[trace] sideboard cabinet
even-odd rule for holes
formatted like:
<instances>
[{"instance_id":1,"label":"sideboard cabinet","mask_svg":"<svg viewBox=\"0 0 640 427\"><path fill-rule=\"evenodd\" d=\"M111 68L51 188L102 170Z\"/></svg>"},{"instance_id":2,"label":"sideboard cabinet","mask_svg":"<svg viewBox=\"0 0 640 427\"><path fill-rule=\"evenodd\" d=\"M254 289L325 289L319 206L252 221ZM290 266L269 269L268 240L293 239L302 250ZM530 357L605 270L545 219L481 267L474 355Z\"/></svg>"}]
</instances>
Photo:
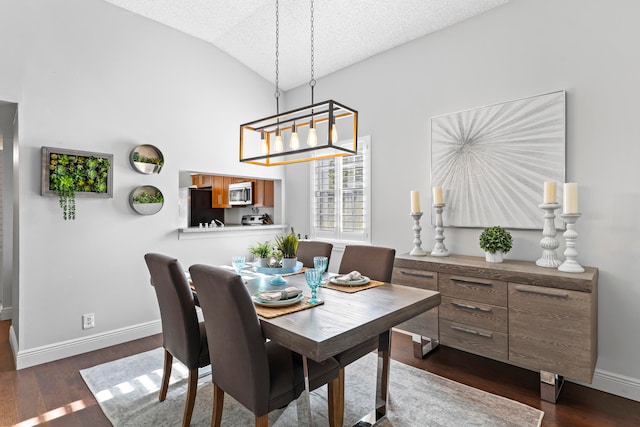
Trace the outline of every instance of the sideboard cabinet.
<instances>
[{"instance_id":1,"label":"sideboard cabinet","mask_svg":"<svg viewBox=\"0 0 640 427\"><path fill-rule=\"evenodd\" d=\"M439 308L402 324L400 328L415 335L423 336L422 343L433 342L540 372L541 398L555 402L565 377L591 384L597 358L597 295L598 269L586 266L584 273L564 273L557 270L535 266L534 262L506 260L502 263L487 263L483 257L452 255L448 257L416 257L403 254L396 257L393 278L394 283L427 288L441 292L442 300Z\"/></svg>"}]
</instances>

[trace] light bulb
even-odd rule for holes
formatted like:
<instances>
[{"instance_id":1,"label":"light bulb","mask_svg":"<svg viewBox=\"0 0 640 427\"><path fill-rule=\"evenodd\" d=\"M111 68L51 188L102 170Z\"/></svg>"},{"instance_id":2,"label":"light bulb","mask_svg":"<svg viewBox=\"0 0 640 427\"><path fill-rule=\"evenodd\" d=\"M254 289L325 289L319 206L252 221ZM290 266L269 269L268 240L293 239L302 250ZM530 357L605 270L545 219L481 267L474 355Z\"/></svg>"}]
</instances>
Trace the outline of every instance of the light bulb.
<instances>
[{"instance_id":1,"label":"light bulb","mask_svg":"<svg viewBox=\"0 0 640 427\"><path fill-rule=\"evenodd\" d=\"M308 135L307 144L308 146L313 147L317 146L317 134L313 122L311 122Z\"/></svg>"},{"instance_id":2,"label":"light bulb","mask_svg":"<svg viewBox=\"0 0 640 427\"><path fill-rule=\"evenodd\" d=\"M261 135L260 147L262 155L267 155L269 151L268 145L266 140L266 136L264 130L263 132L262 130Z\"/></svg>"},{"instance_id":3,"label":"light bulb","mask_svg":"<svg viewBox=\"0 0 640 427\"><path fill-rule=\"evenodd\" d=\"M283 143L281 135L281 132L279 128L276 129L275 146L275 151L278 152L278 153L283 151Z\"/></svg>"},{"instance_id":4,"label":"light bulb","mask_svg":"<svg viewBox=\"0 0 640 427\"><path fill-rule=\"evenodd\" d=\"M336 143L338 140L338 135L337 128L335 123L333 123L331 129L331 141L332 143Z\"/></svg>"},{"instance_id":5,"label":"light bulb","mask_svg":"<svg viewBox=\"0 0 640 427\"><path fill-rule=\"evenodd\" d=\"M294 121L292 127L292 131L290 139L290 149L295 150L299 149L300 144L299 143L299 138L296 125Z\"/></svg>"}]
</instances>

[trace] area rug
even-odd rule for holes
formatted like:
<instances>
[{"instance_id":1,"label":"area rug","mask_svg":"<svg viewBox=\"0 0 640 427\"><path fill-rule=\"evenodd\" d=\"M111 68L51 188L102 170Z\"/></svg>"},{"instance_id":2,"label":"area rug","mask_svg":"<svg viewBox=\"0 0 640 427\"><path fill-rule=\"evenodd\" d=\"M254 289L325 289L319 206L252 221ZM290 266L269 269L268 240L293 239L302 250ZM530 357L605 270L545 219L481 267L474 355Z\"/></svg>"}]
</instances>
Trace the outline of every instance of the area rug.
<instances>
[{"instance_id":1,"label":"area rug","mask_svg":"<svg viewBox=\"0 0 640 427\"><path fill-rule=\"evenodd\" d=\"M392 360L390 375L390 393L387 418L378 425L385 427L444 426L539 427L544 412L523 404L469 387ZM185 401L187 369L178 362L174 363L168 395L164 402L159 402L157 397L162 375L163 350L159 348L150 351L83 370L79 372L113 426L180 426ZM373 409L377 356L371 354L346 367L345 406L345 425L351 426ZM199 386L191 426L209 426L211 421L212 387L209 370L201 369L199 375ZM249 426L255 423L254 415L229 396L225 396L222 426ZM311 401L314 427L327 426L327 392L325 386L311 393ZM269 414L269 425L275 427L297 426L296 403L292 402L288 407Z\"/></svg>"}]
</instances>

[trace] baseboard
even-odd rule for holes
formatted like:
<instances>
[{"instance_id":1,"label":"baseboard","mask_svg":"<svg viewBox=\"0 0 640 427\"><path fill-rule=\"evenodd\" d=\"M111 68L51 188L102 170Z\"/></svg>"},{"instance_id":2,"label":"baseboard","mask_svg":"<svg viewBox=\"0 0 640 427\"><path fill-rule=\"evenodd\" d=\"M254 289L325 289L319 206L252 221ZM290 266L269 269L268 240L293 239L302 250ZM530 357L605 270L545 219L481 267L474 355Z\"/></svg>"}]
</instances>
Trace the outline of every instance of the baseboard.
<instances>
[{"instance_id":1,"label":"baseboard","mask_svg":"<svg viewBox=\"0 0 640 427\"><path fill-rule=\"evenodd\" d=\"M16 362L17 370L92 351L157 334L162 331L160 319L158 320L128 327L71 340L61 342L26 350L19 350L17 356L15 356L17 342L12 326L11 331L11 344Z\"/></svg>"},{"instance_id":2,"label":"baseboard","mask_svg":"<svg viewBox=\"0 0 640 427\"><path fill-rule=\"evenodd\" d=\"M594 375L593 380L591 384L584 383L577 381L570 381L578 384L608 393L636 401L640 401L640 379L629 377L603 370L596 369Z\"/></svg>"},{"instance_id":3,"label":"baseboard","mask_svg":"<svg viewBox=\"0 0 640 427\"><path fill-rule=\"evenodd\" d=\"M12 318L12 307L4 307L4 306L0 304L0 321L13 319Z\"/></svg>"}]
</instances>

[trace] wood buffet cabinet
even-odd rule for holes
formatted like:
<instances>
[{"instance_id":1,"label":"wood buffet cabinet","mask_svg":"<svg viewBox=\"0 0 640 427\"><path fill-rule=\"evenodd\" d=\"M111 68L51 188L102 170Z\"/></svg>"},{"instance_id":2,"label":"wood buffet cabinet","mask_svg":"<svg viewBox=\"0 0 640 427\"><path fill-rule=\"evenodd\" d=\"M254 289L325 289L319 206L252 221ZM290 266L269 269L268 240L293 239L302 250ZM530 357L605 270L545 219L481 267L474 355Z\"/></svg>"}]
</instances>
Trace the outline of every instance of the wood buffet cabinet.
<instances>
[{"instance_id":1,"label":"wood buffet cabinet","mask_svg":"<svg viewBox=\"0 0 640 427\"><path fill-rule=\"evenodd\" d=\"M597 295L598 269L586 266L584 273L564 273L554 269L539 267L533 262L512 260L506 260L502 263L488 263L481 257L453 255L446 257L417 257L404 254L396 256L392 281L396 283L440 291L442 305L397 327L413 334L416 355L421 356L427 350L440 344L540 372L541 398L555 403L565 377L591 384L597 358Z\"/></svg>"}]
</instances>

